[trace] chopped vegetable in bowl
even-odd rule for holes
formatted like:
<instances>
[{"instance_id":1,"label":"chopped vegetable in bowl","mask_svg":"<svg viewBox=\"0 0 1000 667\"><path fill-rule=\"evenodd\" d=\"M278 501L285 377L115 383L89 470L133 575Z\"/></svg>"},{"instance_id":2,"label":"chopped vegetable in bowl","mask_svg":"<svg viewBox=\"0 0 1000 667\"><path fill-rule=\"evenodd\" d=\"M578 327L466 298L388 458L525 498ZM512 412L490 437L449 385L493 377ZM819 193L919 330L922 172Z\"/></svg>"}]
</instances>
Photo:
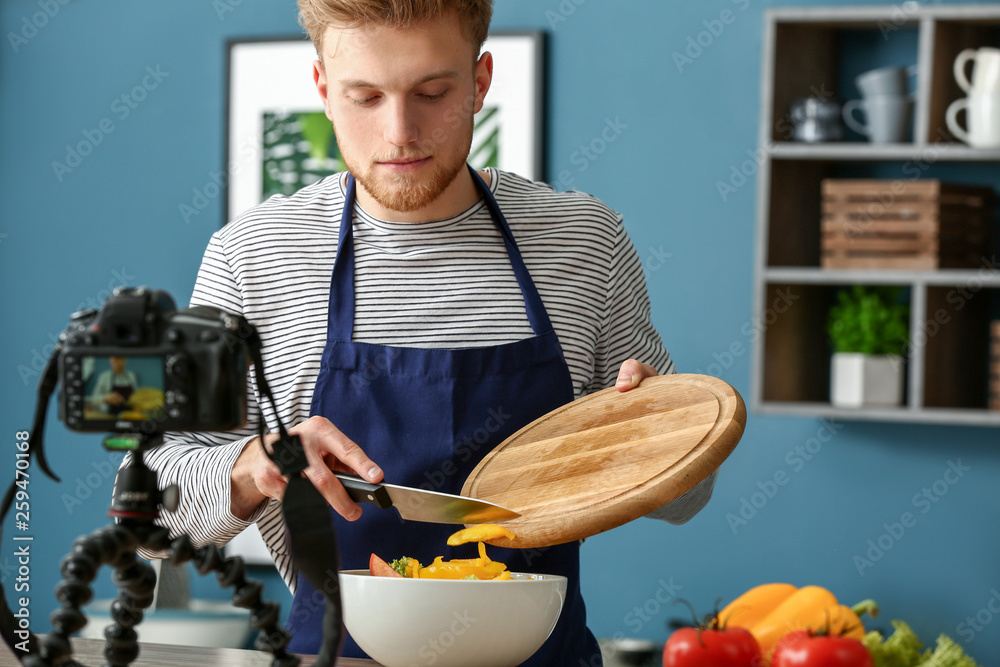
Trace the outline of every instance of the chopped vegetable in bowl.
<instances>
[{"instance_id":1,"label":"chopped vegetable in bowl","mask_svg":"<svg viewBox=\"0 0 1000 667\"><path fill-rule=\"evenodd\" d=\"M484 542L497 537L513 538L514 534L505 528L492 524L482 524L460 530L449 537L447 541L448 545L453 546L471 542L478 542L479 558L467 559L453 559L446 561L439 555L430 565L424 566L416 559L404 556L388 563L373 553L370 560L370 572L372 576L397 576L409 578L424 578L474 580L510 580L510 574L505 564L491 560L487 555Z\"/></svg>"}]
</instances>

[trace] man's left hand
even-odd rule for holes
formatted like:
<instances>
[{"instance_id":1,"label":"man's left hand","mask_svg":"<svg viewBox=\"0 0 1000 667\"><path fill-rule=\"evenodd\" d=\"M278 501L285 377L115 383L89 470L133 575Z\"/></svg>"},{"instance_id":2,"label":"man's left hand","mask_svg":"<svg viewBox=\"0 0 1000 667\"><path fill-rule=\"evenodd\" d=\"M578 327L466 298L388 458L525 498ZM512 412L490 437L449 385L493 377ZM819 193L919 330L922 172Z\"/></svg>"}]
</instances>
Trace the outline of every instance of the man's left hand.
<instances>
[{"instance_id":1,"label":"man's left hand","mask_svg":"<svg viewBox=\"0 0 1000 667\"><path fill-rule=\"evenodd\" d=\"M656 370L648 364L642 363L634 359L628 359L622 365L615 386L617 390L622 392L627 391L639 385L642 379L648 377L652 377L658 375Z\"/></svg>"}]
</instances>

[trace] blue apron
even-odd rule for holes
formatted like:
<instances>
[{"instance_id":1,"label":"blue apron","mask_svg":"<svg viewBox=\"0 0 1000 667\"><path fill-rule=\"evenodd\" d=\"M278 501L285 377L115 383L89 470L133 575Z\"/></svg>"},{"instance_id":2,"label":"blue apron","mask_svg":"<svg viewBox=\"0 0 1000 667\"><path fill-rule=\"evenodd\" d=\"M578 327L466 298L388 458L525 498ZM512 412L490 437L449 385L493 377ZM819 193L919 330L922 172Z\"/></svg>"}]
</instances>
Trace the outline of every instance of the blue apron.
<instances>
[{"instance_id":1,"label":"blue apron","mask_svg":"<svg viewBox=\"0 0 1000 667\"><path fill-rule=\"evenodd\" d=\"M458 494L471 471L489 451L527 423L573 400L572 381L562 351L543 304L491 191L471 167L471 174L504 241L535 336L514 343L464 349L433 349L394 347L352 341L354 321L354 250L352 236L356 186L353 176L349 176L330 293L328 334L310 413L326 417L355 442L383 469L386 482ZM367 569L372 551L388 561L407 555L427 564L440 554L446 559L475 557L473 546L447 547L446 538L461 526L402 521L395 510L380 510L365 504L361 519L349 523L331 509L338 541L342 569ZM600 665L598 644L585 625L585 611L579 585L579 546L578 542L544 549L519 550L488 547L491 559L506 563L511 571L562 574L570 580L566 600L558 625L543 647L525 665ZM294 636L288 650L311 655L319 649L324 598L300 574L287 623ZM342 656L367 657L348 634Z\"/></svg>"}]
</instances>

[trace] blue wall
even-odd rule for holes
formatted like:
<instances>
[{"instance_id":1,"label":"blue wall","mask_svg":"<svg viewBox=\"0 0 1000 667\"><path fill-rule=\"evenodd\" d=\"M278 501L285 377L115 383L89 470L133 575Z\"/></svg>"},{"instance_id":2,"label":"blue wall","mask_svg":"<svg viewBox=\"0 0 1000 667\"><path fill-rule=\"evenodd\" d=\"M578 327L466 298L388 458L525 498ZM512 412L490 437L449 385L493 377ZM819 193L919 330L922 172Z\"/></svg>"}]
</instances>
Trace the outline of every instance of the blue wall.
<instances>
[{"instance_id":1,"label":"blue wall","mask_svg":"<svg viewBox=\"0 0 1000 667\"><path fill-rule=\"evenodd\" d=\"M38 370L71 311L102 302L117 284L143 284L165 289L186 303L207 237L223 222L221 197L187 223L178 212L223 164L224 43L227 38L294 33L298 28L292 0L108 0L59 4L54 0L4 0L0 7L0 270L3 274L0 383L2 411L0 480L13 476L15 433L30 428ZM904 618L929 642L941 631L958 638L983 665L1000 665L1000 509L995 490L1000 468L996 429L872 424L751 416L743 442L723 467L713 501L698 517L680 528L642 520L586 541L583 568L592 626L597 634L665 638L667 621L687 613L666 601L675 594L707 612L718 596L728 600L754 584L771 581L827 585L848 603L871 596L881 601L885 619ZM681 3L634 0L498 0L495 29L544 28L550 35L547 159L549 178L598 195L622 212L646 268L657 323L681 371L713 371L749 397L749 353L725 357L734 341L749 349L755 190L752 180L723 200L715 187L756 149L763 7L786 3L720 0ZM35 631L47 631L58 562L76 535L102 525L117 458L102 451L98 438L71 434L49 416L48 457L64 482L58 486L31 469L31 592ZM735 17L692 62L679 70L672 57L727 8ZM101 141L70 173L54 174L53 161L66 162L66 146L83 140L87 133ZM622 130L595 160L580 161L578 150L599 136L609 121ZM14 528L10 519L4 526L0 574L11 596ZM145 79L150 90L134 110L115 101ZM59 9L37 32L24 26L48 4ZM199 595L214 594L214 581L197 584ZM270 578L269 595L282 599L280 583ZM915 520L901 530L896 525L907 511ZM97 594L112 592L106 576ZM743 509L746 523L731 522ZM12 44L9 32L26 36Z\"/></svg>"}]
</instances>

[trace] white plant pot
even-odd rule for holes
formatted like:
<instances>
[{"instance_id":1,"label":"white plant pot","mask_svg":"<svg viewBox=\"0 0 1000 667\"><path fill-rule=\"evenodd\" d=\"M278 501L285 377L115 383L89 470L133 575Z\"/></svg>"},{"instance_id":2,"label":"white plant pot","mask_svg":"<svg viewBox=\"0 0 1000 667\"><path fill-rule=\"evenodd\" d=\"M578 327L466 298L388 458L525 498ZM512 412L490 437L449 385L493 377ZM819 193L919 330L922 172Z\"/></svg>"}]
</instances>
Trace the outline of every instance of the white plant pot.
<instances>
[{"instance_id":1,"label":"white plant pot","mask_svg":"<svg viewBox=\"0 0 1000 667\"><path fill-rule=\"evenodd\" d=\"M838 407L887 406L898 406L903 404L904 366L902 357L895 355L870 355L858 353L835 353L832 358L831 367L831 403Z\"/></svg>"}]
</instances>

